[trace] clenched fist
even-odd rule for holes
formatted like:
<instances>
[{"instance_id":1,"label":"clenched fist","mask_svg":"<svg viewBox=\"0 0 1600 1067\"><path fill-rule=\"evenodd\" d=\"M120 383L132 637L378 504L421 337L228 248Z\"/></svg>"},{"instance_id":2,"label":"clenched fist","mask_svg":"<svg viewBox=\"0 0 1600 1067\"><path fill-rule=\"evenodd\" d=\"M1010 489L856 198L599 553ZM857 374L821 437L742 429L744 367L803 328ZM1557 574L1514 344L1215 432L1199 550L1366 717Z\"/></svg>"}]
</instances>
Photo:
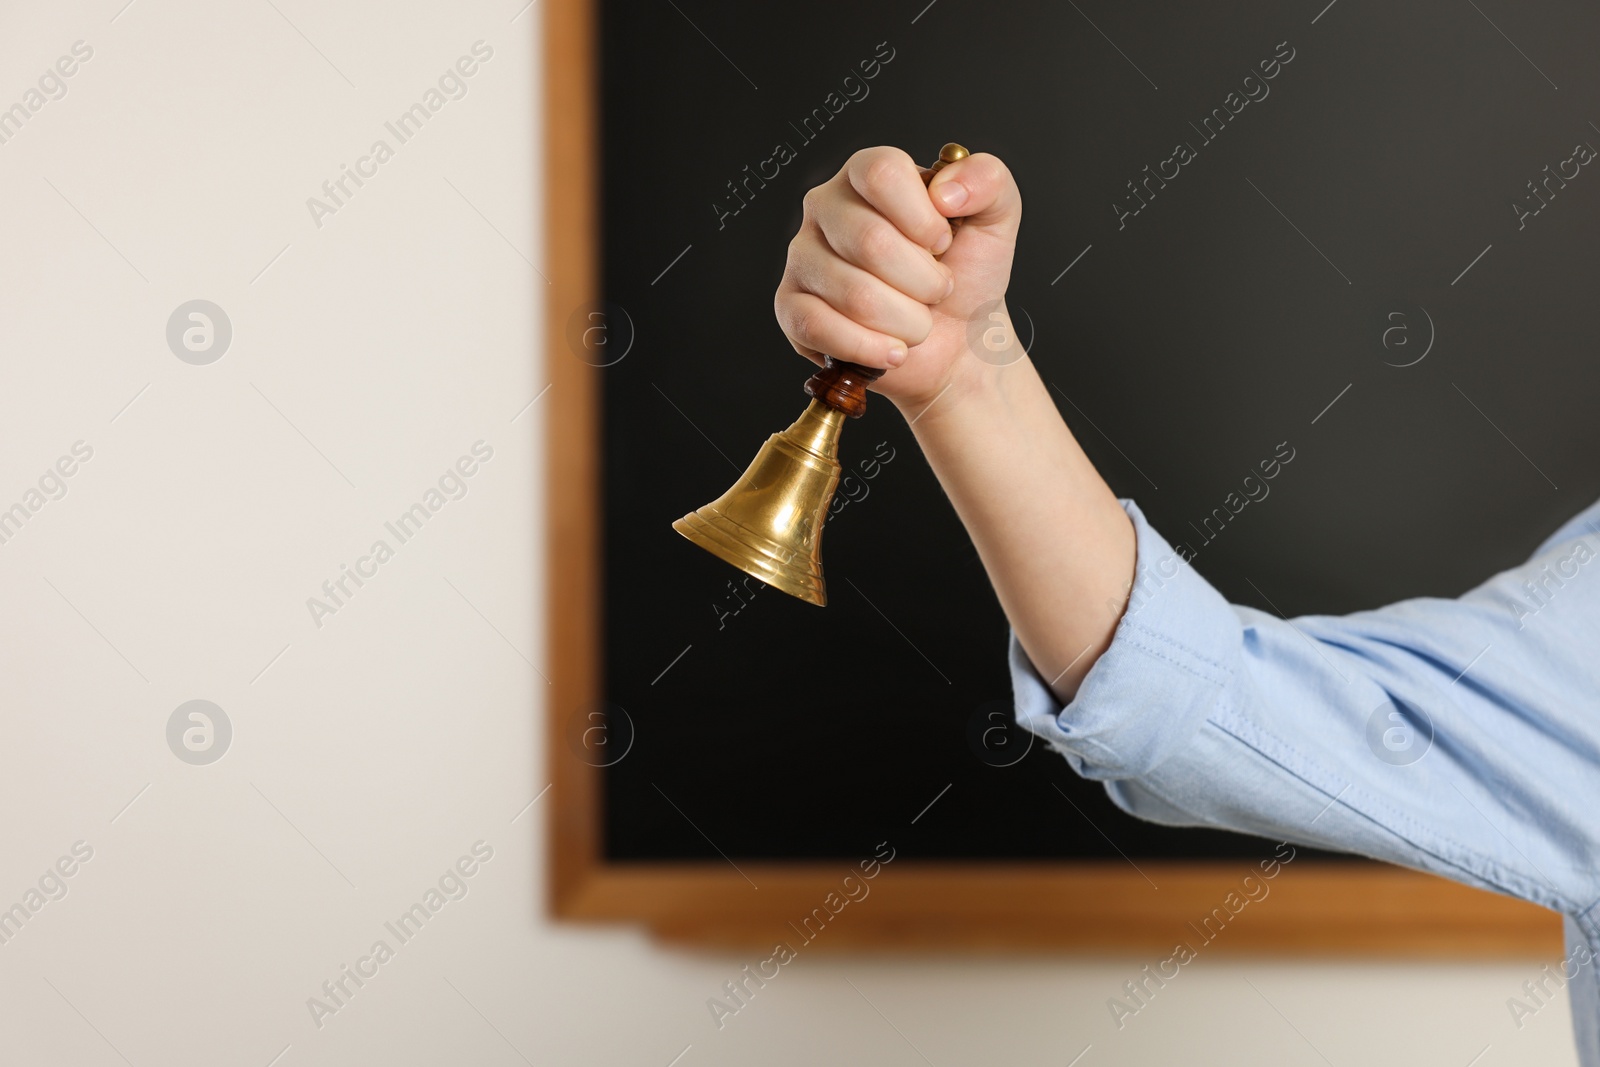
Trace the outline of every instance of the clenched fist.
<instances>
[{"instance_id":1,"label":"clenched fist","mask_svg":"<svg viewBox=\"0 0 1600 1067\"><path fill-rule=\"evenodd\" d=\"M874 147L856 152L835 177L805 194L802 226L789 246L786 270L775 297L776 318L796 350L820 364L822 354L887 371L872 387L906 413L918 413L948 388L978 384L994 367L971 354L968 337L970 319L983 304L1005 298L1021 214L1020 193L1008 169L993 155L978 153L944 167L924 186L924 170L904 151L891 147ZM951 219L962 220L952 237Z\"/></svg>"}]
</instances>

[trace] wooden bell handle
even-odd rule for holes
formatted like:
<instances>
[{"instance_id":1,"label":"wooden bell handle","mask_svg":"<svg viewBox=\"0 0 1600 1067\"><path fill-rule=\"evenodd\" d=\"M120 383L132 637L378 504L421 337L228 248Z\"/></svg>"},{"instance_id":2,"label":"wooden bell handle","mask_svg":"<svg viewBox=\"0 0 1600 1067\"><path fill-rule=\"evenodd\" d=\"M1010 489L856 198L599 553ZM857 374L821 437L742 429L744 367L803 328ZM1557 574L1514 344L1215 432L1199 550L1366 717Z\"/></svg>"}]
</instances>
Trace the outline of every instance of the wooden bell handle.
<instances>
[{"instance_id":1,"label":"wooden bell handle","mask_svg":"<svg viewBox=\"0 0 1600 1067\"><path fill-rule=\"evenodd\" d=\"M836 359L832 356L824 355L824 366L805 382L804 389L808 395L852 418L860 417L865 412L868 386L882 376L883 370ZM939 157L923 175L925 185L945 166L966 157L970 154L966 148L956 143L947 143L941 150ZM958 219L951 222L952 233L960 223Z\"/></svg>"}]
</instances>

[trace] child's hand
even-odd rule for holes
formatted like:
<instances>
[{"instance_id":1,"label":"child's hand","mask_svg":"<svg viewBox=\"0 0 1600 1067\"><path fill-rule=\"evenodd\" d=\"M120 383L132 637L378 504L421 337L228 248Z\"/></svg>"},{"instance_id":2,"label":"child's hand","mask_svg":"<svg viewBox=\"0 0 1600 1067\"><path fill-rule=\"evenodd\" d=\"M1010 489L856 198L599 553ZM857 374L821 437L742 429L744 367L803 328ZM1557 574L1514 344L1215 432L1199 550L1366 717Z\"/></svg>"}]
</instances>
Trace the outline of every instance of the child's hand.
<instances>
[{"instance_id":1,"label":"child's hand","mask_svg":"<svg viewBox=\"0 0 1600 1067\"><path fill-rule=\"evenodd\" d=\"M1021 216L1021 195L1008 169L993 155L979 153L944 167L925 188L920 166L897 147L875 147L856 152L833 179L805 194L803 224L790 246L785 274L774 299L777 319L797 351L819 363L823 354L874 368L891 368L873 387L906 412L919 411L950 386L977 383L992 366L969 351L969 324L981 305L1004 300ZM947 218L963 218L953 240Z\"/></svg>"}]
</instances>

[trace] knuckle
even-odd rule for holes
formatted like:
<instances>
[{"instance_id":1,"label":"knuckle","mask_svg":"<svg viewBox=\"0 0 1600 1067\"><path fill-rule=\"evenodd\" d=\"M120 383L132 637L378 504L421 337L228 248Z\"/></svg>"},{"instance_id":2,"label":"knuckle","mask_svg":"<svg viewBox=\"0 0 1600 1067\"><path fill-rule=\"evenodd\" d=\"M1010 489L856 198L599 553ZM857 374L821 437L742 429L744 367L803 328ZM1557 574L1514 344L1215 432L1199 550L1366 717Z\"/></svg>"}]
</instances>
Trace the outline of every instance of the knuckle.
<instances>
[{"instance_id":1,"label":"knuckle","mask_svg":"<svg viewBox=\"0 0 1600 1067\"><path fill-rule=\"evenodd\" d=\"M791 340L811 346L814 339L816 325L814 313L789 303L780 309L780 321Z\"/></svg>"},{"instance_id":2,"label":"knuckle","mask_svg":"<svg viewBox=\"0 0 1600 1067\"><path fill-rule=\"evenodd\" d=\"M878 311L880 303L876 290L876 286L868 282L858 281L848 284L841 293L840 300L842 306L838 309L848 317L857 322L872 319Z\"/></svg>"},{"instance_id":3,"label":"knuckle","mask_svg":"<svg viewBox=\"0 0 1600 1067\"><path fill-rule=\"evenodd\" d=\"M900 240L898 232L886 221L875 221L864 226L857 234L855 244L860 263L863 267L877 267L887 263L897 248Z\"/></svg>"},{"instance_id":4,"label":"knuckle","mask_svg":"<svg viewBox=\"0 0 1600 1067\"><path fill-rule=\"evenodd\" d=\"M881 190L887 188L908 169L915 170L915 165L908 154L893 146L878 146L859 151L852 157L853 171L859 175L863 190Z\"/></svg>"},{"instance_id":5,"label":"knuckle","mask_svg":"<svg viewBox=\"0 0 1600 1067\"><path fill-rule=\"evenodd\" d=\"M774 296L773 305L774 315L783 331L792 336L798 335L803 314L798 305L798 293L791 285L787 277L779 286Z\"/></svg>"},{"instance_id":6,"label":"knuckle","mask_svg":"<svg viewBox=\"0 0 1600 1067\"><path fill-rule=\"evenodd\" d=\"M784 280L797 290L808 291L815 284L814 280L822 274L830 253L819 228L805 225L789 242L785 263Z\"/></svg>"},{"instance_id":7,"label":"knuckle","mask_svg":"<svg viewBox=\"0 0 1600 1067\"><path fill-rule=\"evenodd\" d=\"M874 193L881 192L890 188L899 174L903 171L907 161L881 152L868 160L862 173L862 183L865 190Z\"/></svg>"},{"instance_id":8,"label":"knuckle","mask_svg":"<svg viewBox=\"0 0 1600 1067\"><path fill-rule=\"evenodd\" d=\"M813 244L808 228L803 226L788 242L786 256L786 263L790 272L794 271L797 266L802 263L811 251Z\"/></svg>"},{"instance_id":9,"label":"knuckle","mask_svg":"<svg viewBox=\"0 0 1600 1067\"><path fill-rule=\"evenodd\" d=\"M879 147L874 146L856 150L851 154L841 172L843 174L859 172L867 167L880 151Z\"/></svg>"},{"instance_id":10,"label":"knuckle","mask_svg":"<svg viewBox=\"0 0 1600 1067\"><path fill-rule=\"evenodd\" d=\"M850 168L857 171L863 170L878 160L903 155L897 147L886 145L872 145L853 152L849 160Z\"/></svg>"}]
</instances>

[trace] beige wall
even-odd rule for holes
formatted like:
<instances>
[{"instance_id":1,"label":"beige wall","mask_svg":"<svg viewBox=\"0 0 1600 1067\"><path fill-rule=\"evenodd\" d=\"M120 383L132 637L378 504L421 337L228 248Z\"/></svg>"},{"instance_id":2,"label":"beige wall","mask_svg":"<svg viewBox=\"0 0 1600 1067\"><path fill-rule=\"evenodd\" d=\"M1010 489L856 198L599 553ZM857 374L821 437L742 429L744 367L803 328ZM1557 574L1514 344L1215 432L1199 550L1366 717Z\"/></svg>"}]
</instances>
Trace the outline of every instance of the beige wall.
<instances>
[{"instance_id":1,"label":"beige wall","mask_svg":"<svg viewBox=\"0 0 1600 1067\"><path fill-rule=\"evenodd\" d=\"M1515 1030L1504 1005L1536 965L1454 967L1197 961L1118 1033L1105 1004L1142 961L798 959L719 1033L705 1004L746 960L663 952L633 933L551 927L543 918L541 776L542 655L539 440L553 394L526 408L547 382L535 349L542 309L535 156L538 6L519 15L520 0L328 7L303 0L96 0L91 4L8 5L0 19L0 108L20 101L77 41L93 51L0 149L0 353L0 508L21 502L28 517L0 549L0 906L38 904L0 951L0 1062L92 1065L609 1064L678 1064L1015 1063L1095 1065L1167 1062L1468 1064L1572 1063L1564 1001ZM187 763L168 745L168 719L189 700L213 701L232 725L227 753L209 765ZM382 129L481 39L494 53L405 145ZM384 928L480 840L494 853L404 946ZM494 453L405 545L384 529L479 440ZM167 340L168 317L196 298L221 307L233 329L228 349L179 359ZM399 947L319 1029L306 1001L381 937ZM396 151L318 227L305 201L382 136ZM395 551L337 610L314 621L306 602L383 537ZM196 760L219 750L221 735L181 737L176 748Z\"/></svg>"}]
</instances>

